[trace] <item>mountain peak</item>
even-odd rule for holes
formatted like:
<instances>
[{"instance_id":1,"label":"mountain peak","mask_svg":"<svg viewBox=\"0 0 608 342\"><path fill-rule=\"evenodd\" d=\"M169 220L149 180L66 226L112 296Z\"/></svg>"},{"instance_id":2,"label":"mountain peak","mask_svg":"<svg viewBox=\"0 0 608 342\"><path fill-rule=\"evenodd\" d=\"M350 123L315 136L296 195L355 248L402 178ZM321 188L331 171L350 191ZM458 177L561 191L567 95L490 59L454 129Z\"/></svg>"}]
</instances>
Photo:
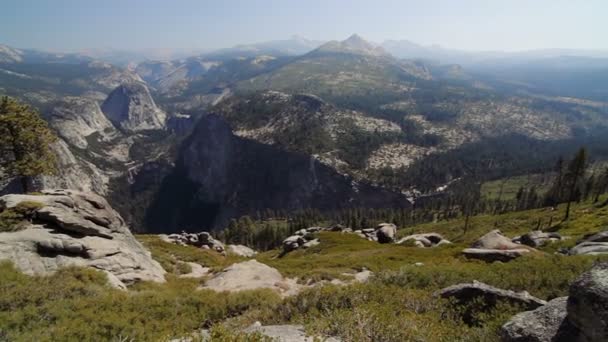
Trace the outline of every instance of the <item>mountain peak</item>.
<instances>
[{"instance_id":1,"label":"mountain peak","mask_svg":"<svg viewBox=\"0 0 608 342\"><path fill-rule=\"evenodd\" d=\"M345 40L341 41L332 41L325 44L320 47L316 51L327 52L336 52L354 54L360 55L381 56L387 56L389 55L385 50L378 46L374 44L367 41L357 34L353 34Z\"/></svg>"}]
</instances>

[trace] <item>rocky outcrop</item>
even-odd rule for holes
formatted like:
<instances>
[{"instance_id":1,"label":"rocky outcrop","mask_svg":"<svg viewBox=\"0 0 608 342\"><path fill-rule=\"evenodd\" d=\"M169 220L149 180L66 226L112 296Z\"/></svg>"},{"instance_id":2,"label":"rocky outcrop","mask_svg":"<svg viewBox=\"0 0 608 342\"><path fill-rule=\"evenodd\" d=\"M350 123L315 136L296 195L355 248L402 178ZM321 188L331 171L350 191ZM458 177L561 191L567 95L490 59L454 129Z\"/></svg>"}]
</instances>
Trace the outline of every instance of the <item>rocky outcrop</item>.
<instances>
[{"instance_id":1,"label":"rocky outcrop","mask_svg":"<svg viewBox=\"0 0 608 342\"><path fill-rule=\"evenodd\" d=\"M452 298L456 299L457 303L463 304L471 301L479 297L485 305L493 307L499 301L505 301L514 304L521 305L529 309L535 309L548 303L541 299L531 296L527 291L517 292L501 289L476 281L472 283L466 283L450 286L437 292L437 295L443 298Z\"/></svg>"},{"instance_id":2,"label":"rocky outcrop","mask_svg":"<svg viewBox=\"0 0 608 342\"><path fill-rule=\"evenodd\" d=\"M474 243L473 243L471 247L462 251L465 257L473 259L479 259L488 262L500 261L501 262L507 262L522 256L534 250L529 247L515 243L505 236L498 230L493 230L483 236Z\"/></svg>"},{"instance_id":3,"label":"rocky outcrop","mask_svg":"<svg viewBox=\"0 0 608 342\"><path fill-rule=\"evenodd\" d=\"M210 249L221 253L225 253L225 247L223 243L218 240L214 239L209 232L192 233L183 232L179 234L162 235L158 236L164 241L181 245L189 245L205 249Z\"/></svg>"},{"instance_id":4,"label":"rocky outcrop","mask_svg":"<svg viewBox=\"0 0 608 342\"><path fill-rule=\"evenodd\" d=\"M376 233L377 241L380 243L392 243L396 240L395 239L397 232L397 226L391 223L380 223L376 229Z\"/></svg>"},{"instance_id":5,"label":"rocky outcrop","mask_svg":"<svg viewBox=\"0 0 608 342\"><path fill-rule=\"evenodd\" d=\"M592 269L586 272L573 283L570 288L567 308L569 321L577 328L579 329L585 341L596 342L608 340L608 262L604 262L595 265Z\"/></svg>"},{"instance_id":6,"label":"rocky outcrop","mask_svg":"<svg viewBox=\"0 0 608 342\"><path fill-rule=\"evenodd\" d=\"M124 83L112 91L101 107L102 111L114 125L128 131L156 130L165 128L166 114L156 106L147 87L142 82L131 82Z\"/></svg>"},{"instance_id":7,"label":"rocky outcrop","mask_svg":"<svg viewBox=\"0 0 608 342\"><path fill-rule=\"evenodd\" d=\"M297 283L295 279L287 279L282 276L278 270L254 260L234 264L214 276L201 288L214 290L220 292L224 291L235 292L246 290L262 289L266 288L276 291L284 296L288 296L297 293L301 287Z\"/></svg>"},{"instance_id":8,"label":"rocky outcrop","mask_svg":"<svg viewBox=\"0 0 608 342\"><path fill-rule=\"evenodd\" d=\"M591 342L608 341L608 262L597 263L591 270L584 273L570 285L569 297L556 298L546 305L533 311L521 313L515 316L501 328L502 342L526 342L530 341L549 342L568 342L572 341Z\"/></svg>"},{"instance_id":9,"label":"rocky outcrop","mask_svg":"<svg viewBox=\"0 0 608 342\"><path fill-rule=\"evenodd\" d=\"M539 230L535 230L521 236L517 238L512 239L512 242L519 243L535 248L540 247L552 242L559 241L563 239L559 233L551 232L543 232Z\"/></svg>"},{"instance_id":10,"label":"rocky outcrop","mask_svg":"<svg viewBox=\"0 0 608 342\"><path fill-rule=\"evenodd\" d=\"M287 253L295 250L300 248L305 249L312 247L319 244L320 242L318 238L316 238L314 234L325 229L319 227L311 227L303 229L297 231L292 235L283 240L282 245L283 253Z\"/></svg>"},{"instance_id":11,"label":"rocky outcrop","mask_svg":"<svg viewBox=\"0 0 608 342\"><path fill-rule=\"evenodd\" d=\"M423 248L434 247L446 244L450 244L451 242L443 237L441 234L435 233L426 233L422 234L415 234L407 236L403 238L396 242L397 244L412 243L416 246Z\"/></svg>"},{"instance_id":12,"label":"rocky outcrop","mask_svg":"<svg viewBox=\"0 0 608 342\"><path fill-rule=\"evenodd\" d=\"M526 311L518 314L509 320L501 329L501 341L506 342L541 342L576 341L576 335L575 330L567 319L567 297L559 297L550 301L545 305L531 311Z\"/></svg>"},{"instance_id":13,"label":"rocky outcrop","mask_svg":"<svg viewBox=\"0 0 608 342\"><path fill-rule=\"evenodd\" d=\"M89 267L106 272L113 285L121 287L141 280L163 282L165 272L159 264L151 258L150 254L133 236L118 213L112 209L105 199L94 194L68 190L43 191L41 195L7 195L0 198L0 210L15 210L24 202L31 208L30 221L22 223L21 230L0 233L0 258L12 261L18 269L27 274L48 274L62 267L71 266Z\"/></svg>"}]
</instances>

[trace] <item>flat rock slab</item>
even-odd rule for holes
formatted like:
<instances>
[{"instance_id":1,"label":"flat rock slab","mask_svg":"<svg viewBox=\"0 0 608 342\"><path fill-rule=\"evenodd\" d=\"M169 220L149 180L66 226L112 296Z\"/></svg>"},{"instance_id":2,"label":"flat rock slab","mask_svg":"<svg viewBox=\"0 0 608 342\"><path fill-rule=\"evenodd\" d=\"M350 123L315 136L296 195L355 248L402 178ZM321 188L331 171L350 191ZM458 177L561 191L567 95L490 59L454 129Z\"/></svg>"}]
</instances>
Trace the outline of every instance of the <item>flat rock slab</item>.
<instances>
[{"instance_id":1,"label":"flat rock slab","mask_svg":"<svg viewBox=\"0 0 608 342\"><path fill-rule=\"evenodd\" d=\"M465 257L472 259L477 259L482 260L488 262L496 262L494 261L507 262L513 260L531 252L529 249L508 249L510 250L494 249L469 248L462 251Z\"/></svg>"},{"instance_id":2,"label":"flat rock slab","mask_svg":"<svg viewBox=\"0 0 608 342\"><path fill-rule=\"evenodd\" d=\"M276 291L285 296L296 294L301 288L294 279L285 279L276 269L254 260L234 264L222 271L214 275L202 288L209 289L221 292L222 291L236 292L245 290L266 289L271 289Z\"/></svg>"},{"instance_id":3,"label":"flat rock slab","mask_svg":"<svg viewBox=\"0 0 608 342\"><path fill-rule=\"evenodd\" d=\"M597 255L608 254L608 242L583 242L570 249L569 254L572 255Z\"/></svg>"},{"instance_id":4,"label":"flat rock slab","mask_svg":"<svg viewBox=\"0 0 608 342\"><path fill-rule=\"evenodd\" d=\"M263 326L257 322L243 331L246 333L253 333L257 332L278 342L312 342L316 341L335 342L341 342L337 339L332 337L327 338L313 337L307 335L303 326L299 325L277 325Z\"/></svg>"},{"instance_id":5,"label":"flat rock slab","mask_svg":"<svg viewBox=\"0 0 608 342\"><path fill-rule=\"evenodd\" d=\"M517 292L497 288L481 282L475 281L472 283L466 283L450 286L439 291L435 294L443 298L454 298L460 303L465 303L469 302L475 298L481 298L486 303L492 305L496 304L497 301L502 300L515 304L523 305L525 307L530 310L535 309L546 304L548 302L530 295L527 291Z\"/></svg>"}]
</instances>

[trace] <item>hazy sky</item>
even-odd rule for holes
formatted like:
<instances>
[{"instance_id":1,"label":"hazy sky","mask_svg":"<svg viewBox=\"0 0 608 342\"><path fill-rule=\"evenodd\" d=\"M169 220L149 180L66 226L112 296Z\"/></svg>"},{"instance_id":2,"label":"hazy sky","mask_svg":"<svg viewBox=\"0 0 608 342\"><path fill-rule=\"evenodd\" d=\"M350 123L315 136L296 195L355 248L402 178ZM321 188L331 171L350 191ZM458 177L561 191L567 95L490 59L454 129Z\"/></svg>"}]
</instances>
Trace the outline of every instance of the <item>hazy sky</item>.
<instances>
[{"instance_id":1,"label":"hazy sky","mask_svg":"<svg viewBox=\"0 0 608 342\"><path fill-rule=\"evenodd\" d=\"M0 43L16 46L58 50L69 50L87 48L111 48L128 49L153 48L184 48L209 49L269 40L284 39L296 34L315 40L343 39L355 32L370 40L380 42L387 39L405 39L426 45L437 44L445 47L472 50L520 50L546 48L608 49L608 0L369 0L175 0L2 0L0 12Z\"/></svg>"}]
</instances>

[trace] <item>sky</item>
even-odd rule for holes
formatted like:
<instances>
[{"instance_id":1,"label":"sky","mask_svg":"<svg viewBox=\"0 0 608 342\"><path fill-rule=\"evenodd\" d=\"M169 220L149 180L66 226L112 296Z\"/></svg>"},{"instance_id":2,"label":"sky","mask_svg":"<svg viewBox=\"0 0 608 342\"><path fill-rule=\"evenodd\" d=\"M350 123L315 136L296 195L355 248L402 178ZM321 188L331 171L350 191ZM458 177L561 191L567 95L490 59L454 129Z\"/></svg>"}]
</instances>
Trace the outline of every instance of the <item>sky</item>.
<instances>
[{"instance_id":1,"label":"sky","mask_svg":"<svg viewBox=\"0 0 608 342\"><path fill-rule=\"evenodd\" d=\"M438 45L448 48L467 50L516 51L547 48L563 48L608 50L608 1L604 0L370 0L94 0L2 0L0 15L0 43L21 48L33 48L58 51L74 51L90 48L107 48L133 50L152 48L211 50L240 44L282 39L297 35L316 40L342 40L355 32L376 43L386 40L407 40L426 45Z\"/></svg>"}]
</instances>

